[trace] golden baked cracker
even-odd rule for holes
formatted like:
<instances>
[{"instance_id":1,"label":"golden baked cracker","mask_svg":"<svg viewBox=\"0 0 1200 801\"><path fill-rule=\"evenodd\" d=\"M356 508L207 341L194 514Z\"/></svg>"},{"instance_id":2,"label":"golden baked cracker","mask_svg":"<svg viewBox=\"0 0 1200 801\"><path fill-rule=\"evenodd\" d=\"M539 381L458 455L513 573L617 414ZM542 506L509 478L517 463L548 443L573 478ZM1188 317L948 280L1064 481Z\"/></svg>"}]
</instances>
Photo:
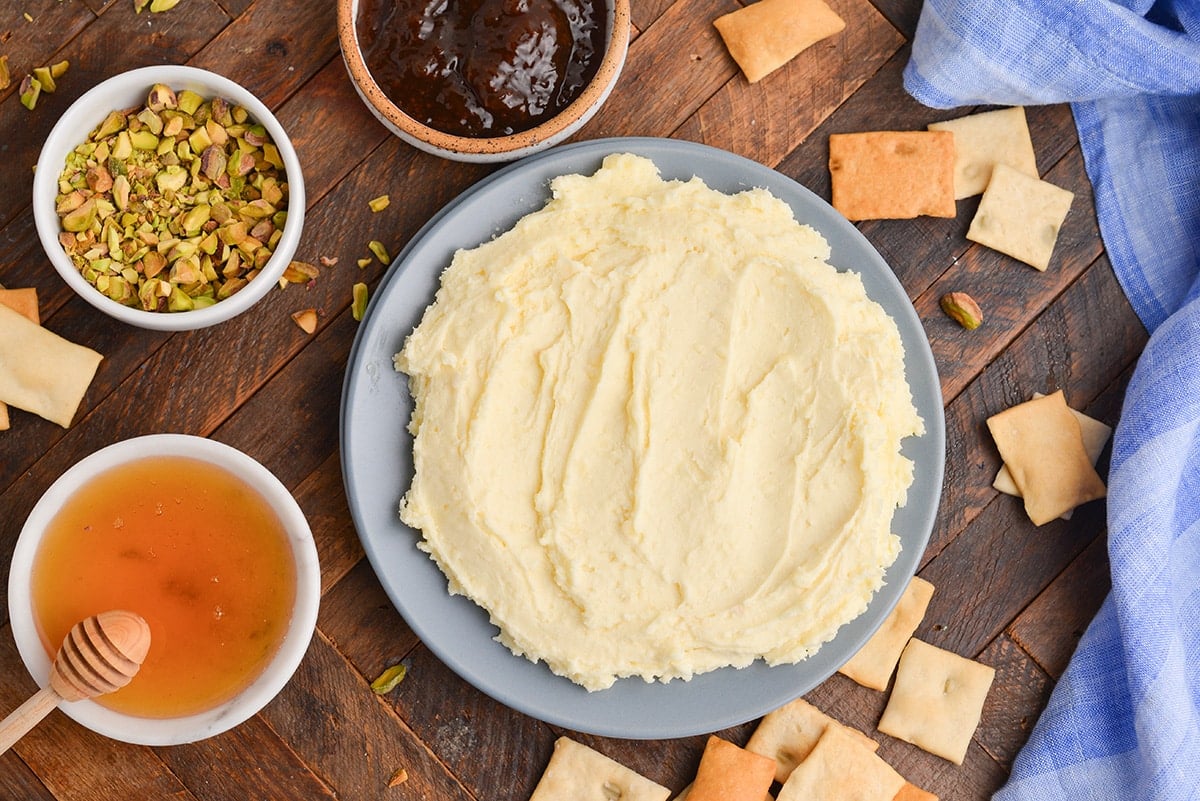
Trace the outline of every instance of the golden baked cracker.
<instances>
[{"instance_id":1,"label":"golden baked cracker","mask_svg":"<svg viewBox=\"0 0 1200 801\"><path fill-rule=\"evenodd\" d=\"M1083 503L1106 496L1106 487L1096 472L1084 448L1080 426L1065 402L1060 389L1055 393L1014 406L989 418L987 423L1005 464L1024 501L1026 511L1034 525L1042 525Z\"/></svg>"},{"instance_id":2,"label":"golden baked cracker","mask_svg":"<svg viewBox=\"0 0 1200 801\"><path fill-rule=\"evenodd\" d=\"M895 770L844 727L830 726L822 735L808 757L796 767L778 793L777 801L892 801L906 782Z\"/></svg>"},{"instance_id":3,"label":"golden baked cracker","mask_svg":"<svg viewBox=\"0 0 1200 801\"><path fill-rule=\"evenodd\" d=\"M39 415L64 427L68 427L103 357L94 351L71 342L30 321L6 306L0 305L0 401Z\"/></svg>"},{"instance_id":4,"label":"golden baked cracker","mask_svg":"<svg viewBox=\"0 0 1200 801\"><path fill-rule=\"evenodd\" d=\"M915 575L905 589L897 604L884 622L863 647L840 668L839 672L864 686L881 691L885 690L898 661L901 653L923 618L934 591L934 585Z\"/></svg>"},{"instance_id":5,"label":"golden baked cracker","mask_svg":"<svg viewBox=\"0 0 1200 801\"><path fill-rule=\"evenodd\" d=\"M879 731L904 740L957 764L962 764L974 732L978 726L986 696L996 673L993 668L914 638L910 640L901 657L891 695L878 726Z\"/></svg>"},{"instance_id":6,"label":"golden baked cracker","mask_svg":"<svg viewBox=\"0 0 1200 801\"><path fill-rule=\"evenodd\" d=\"M829 135L832 205L851 221L874 219L909 219L923 215L954 218L956 212L954 193L954 168L955 154L954 135L946 131L879 131Z\"/></svg>"},{"instance_id":7,"label":"golden baked cracker","mask_svg":"<svg viewBox=\"0 0 1200 801\"><path fill-rule=\"evenodd\" d=\"M1001 163L1035 178L1039 177L1033 145L1031 139L1024 108L1019 106L974 114L928 125L928 130L944 130L954 133L956 154L954 183L956 200L982 193L988 185L994 166Z\"/></svg>"},{"instance_id":8,"label":"golden baked cracker","mask_svg":"<svg viewBox=\"0 0 1200 801\"><path fill-rule=\"evenodd\" d=\"M845 725L825 714L802 698L798 698L767 714L759 723L747 744L746 749L774 760L776 767L774 780L784 783L795 767L809 755L828 727L843 727L852 736L857 737L868 750L873 751L878 748L878 743L856 729Z\"/></svg>"},{"instance_id":9,"label":"golden baked cracker","mask_svg":"<svg viewBox=\"0 0 1200 801\"><path fill-rule=\"evenodd\" d=\"M8 307L18 312L35 324L40 324L40 319L36 288L7 289L0 287L0 304ZM0 402L0 431L9 430L11 423L7 404Z\"/></svg>"},{"instance_id":10,"label":"golden baked cracker","mask_svg":"<svg viewBox=\"0 0 1200 801\"><path fill-rule=\"evenodd\" d=\"M785 64L801 52L817 42L841 31L845 26L844 21L822 0L759 0L740 9L717 18L714 23L727 48L749 82L754 83Z\"/></svg>"},{"instance_id":11,"label":"golden baked cracker","mask_svg":"<svg viewBox=\"0 0 1200 801\"><path fill-rule=\"evenodd\" d=\"M769 758L747 750L716 736L709 736L688 797L692 801L761 801L767 796L775 775L775 761Z\"/></svg>"},{"instance_id":12,"label":"golden baked cracker","mask_svg":"<svg viewBox=\"0 0 1200 801\"><path fill-rule=\"evenodd\" d=\"M925 790L907 782L896 795L893 801L939 801L938 796L931 792Z\"/></svg>"},{"instance_id":13,"label":"golden baked cracker","mask_svg":"<svg viewBox=\"0 0 1200 801\"><path fill-rule=\"evenodd\" d=\"M1042 271L1047 269L1059 232L1073 200L1073 192L1020 172L1003 164L997 164L966 235L968 239L1012 257Z\"/></svg>"},{"instance_id":14,"label":"golden baked cracker","mask_svg":"<svg viewBox=\"0 0 1200 801\"><path fill-rule=\"evenodd\" d=\"M556 740L551 758L529 801L610 801L616 797L624 801L665 801L671 795L669 790L597 751L564 736Z\"/></svg>"},{"instance_id":15,"label":"golden baked cracker","mask_svg":"<svg viewBox=\"0 0 1200 801\"><path fill-rule=\"evenodd\" d=\"M1096 464L1112 432L1112 428L1106 424L1072 408L1068 407L1080 426L1084 449L1092 465ZM1021 498L1021 492L1017 487L1006 465L1002 464L993 482L993 488L1000 492ZM1072 516L1074 510L1069 510L1060 515L1060 519L1069 520ZM1034 393L1033 399L1044 397L1043 393Z\"/></svg>"}]
</instances>

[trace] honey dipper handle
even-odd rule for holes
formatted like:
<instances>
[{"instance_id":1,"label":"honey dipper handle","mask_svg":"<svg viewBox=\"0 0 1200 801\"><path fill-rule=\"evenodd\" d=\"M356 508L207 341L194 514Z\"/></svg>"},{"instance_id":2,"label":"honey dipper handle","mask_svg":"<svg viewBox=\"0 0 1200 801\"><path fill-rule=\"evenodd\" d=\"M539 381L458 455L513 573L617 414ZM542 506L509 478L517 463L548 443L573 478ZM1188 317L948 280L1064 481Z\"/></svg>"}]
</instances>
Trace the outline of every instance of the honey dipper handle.
<instances>
[{"instance_id":1,"label":"honey dipper handle","mask_svg":"<svg viewBox=\"0 0 1200 801\"><path fill-rule=\"evenodd\" d=\"M11 746L58 706L62 699L56 692L48 687L39 691L6 717L0 724L0 755L6 752Z\"/></svg>"}]
</instances>

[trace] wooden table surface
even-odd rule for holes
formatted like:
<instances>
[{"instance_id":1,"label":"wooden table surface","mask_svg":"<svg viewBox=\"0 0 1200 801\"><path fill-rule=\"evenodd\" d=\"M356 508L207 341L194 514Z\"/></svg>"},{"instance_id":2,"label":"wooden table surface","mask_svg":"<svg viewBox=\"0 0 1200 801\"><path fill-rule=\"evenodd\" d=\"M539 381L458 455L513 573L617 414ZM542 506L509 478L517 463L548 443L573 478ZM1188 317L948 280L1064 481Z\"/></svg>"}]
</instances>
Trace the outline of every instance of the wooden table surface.
<instances>
[{"instance_id":1,"label":"wooden table surface","mask_svg":"<svg viewBox=\"0 0 1200 801\"><path fill-rule=\"evenodd\" d=\"M395 253L439 208L494 169L439 160L401 143L371 117L349 84L336 41L334 4L328 0L182 0L170 12L134 15L133 0L26 0L4 4L0 45L17 79L31 68L69 58L71 70L32 112L19 105L15 84L0 94L0 285L38 288L45 326L106 356L69 431L15 410L12 429L0 435L0 559L5 575L22 522L45 489L79 458L115 441L147 433L186 432L230 443L261 461L293 491L313 527L322 563L323 604L312 645L293 680L260 714L229 732L196 744L158 748L124 745L90 733L57 711L0 759L0 799L244 801L248 799L528 799L560 730L495 703L461 680L427 651L387 600L361 550L347 507L339 463L338 418L342 378L357 325L349 312L352 283L378 283L384 266L356 267L370 239L380 239ZM1089 504L1068 521L1033 528L1017 501L990 488L1000 461L983 419L1039 391L1065 390L1069 404L1114 424L1129 372L1147 336L1120 290L1102 246L1070 109L1059 105L1027 110L1041 175L1076 194L1048 271L1041 273L964 239L978 199L960 201L958 218L859 223L859 227L892 266L920 314L937 360L945 402L947 463L941 506L919 573L938 587L917 637L996 667L998 673L965 763L960 767L874 731L887 697L835 675L806 696L818 708L879 738L881 754L912 782L948 799L984 799L1001 785L1076 643L1108 589L1103 502ZM222 73L251 89L277 113L299 152L309 203L298 259L338 258L312 285L274 289L252 312L208 330L170 335L121 326L77 298L53 273L36 238L30 205L32 168L45 135L72 99L116 72L157 63L187 63ZM634 37L624 72L607 104L575 139L638 134L698 140L776 167L828 200L827 139L831 133L915 128L962 114L924 109L903 91L901 80L919 10L919 0L829 0L848 26L755 86L742 79L713 30L712 19L737 7L736 0L633 0ZM677 791L695 771L704 736L636 742L579 735L579 739ZM5 601L0 601L0 710L12 709L36 689L15 653ZM984 327L967 333L941 314L936 300L950 289L970 292L986 311ZM410 674L396 691L378 698L367 685L383 668L404 659ZM318 308L319 329L308 336L289 320L293 310ZM383 213L371 213L366 200L388 192L393 202ZM748 737L753 721L721 733L739 743ZM388 779L403 767L408 781L389 790Z\"/></svg>"}]
</instances>

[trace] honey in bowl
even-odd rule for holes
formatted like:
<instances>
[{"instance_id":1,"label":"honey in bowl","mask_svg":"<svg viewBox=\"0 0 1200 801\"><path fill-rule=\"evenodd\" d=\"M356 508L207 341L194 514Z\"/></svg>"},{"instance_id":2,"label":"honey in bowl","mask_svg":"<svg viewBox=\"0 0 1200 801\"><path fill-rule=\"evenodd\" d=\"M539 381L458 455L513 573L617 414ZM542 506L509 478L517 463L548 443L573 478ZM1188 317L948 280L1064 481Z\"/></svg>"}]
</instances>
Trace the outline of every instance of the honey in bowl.
<instances>
[{"instance_id":1,"label":"honey in bowl","mask_svg":"<svg viewBox=\"0 0 1200 801\"><path fill-rule=\"evenodd\" d=\"M226 702L248 686L270 662L285 638L297 590L297 574L286 530L266 500L231 472L203 460L163 455L129 462L93 477L70 496L50 522L34 558L31 579L33 616L46 653L52 657L70 628L81 619L108 609L126 609L143 615L151 629L151 648L136 678L125 687L95 701L117 712L149 718L179 717L206 711Z\"/></svg>"}]
</instances>

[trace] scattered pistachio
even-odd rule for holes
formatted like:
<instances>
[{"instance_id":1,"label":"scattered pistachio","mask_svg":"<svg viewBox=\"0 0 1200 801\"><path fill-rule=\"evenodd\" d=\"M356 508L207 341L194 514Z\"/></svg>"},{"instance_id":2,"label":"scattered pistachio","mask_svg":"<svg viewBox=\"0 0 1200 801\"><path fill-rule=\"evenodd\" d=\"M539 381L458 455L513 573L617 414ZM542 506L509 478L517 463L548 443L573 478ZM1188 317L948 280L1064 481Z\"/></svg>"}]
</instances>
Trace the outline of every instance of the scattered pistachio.
<instances>
[{"instance_id":1,"label":"scattered pistachio","mask_svg":"<svg viewBox=\"0 0 1200 801\"><path fill-rule=\"evenodd\" d=\"M388 787L391 788L396 787L408 781L408 775L406 769L400 768L393 773L388 782Z\"/></svg>"},{"instance_id":2,"label":"scattered pistachio","mask_svg":"<svg viewBox=\"0 0 1200 801\"><path fill-rule=\"evenodd\" d=\"M376 257L382 263L386 265L391 261L387 250L383 243L378 240L371 240L368 244L368 248Z\"/></svg>"},{"instance_id":3,"label":"scattered pistachio","mask_svg":"<svg viewBox=\"0 0 1200 801\"><path fill-rule=\"evenodd\" d=\"M208 306L234 294L257 276L274 251L286 220L287 186L285 173L267 160L264 147L246 140L249 117L222 98L205 99L187 90L178 93L162 84L152 87L142 108L111 112L68 157L60 177L56 207L63 229L59 241L86 280L117 302L151 311L181 311ZM202 132L207 144L202 148L193 147L192 140ZM247 122L233 123L236 115Z\"/></svg>"},{"instance_id":4,"label":"scattered pistachio","mask_svg":"<svg viewBox=\"0 0 1200 801\"><path fill-rule=\"evenodd\" d=\"M368 204L372 212L377 213L387 208L390 203L389 195L385 194L369 200Z\"/></svg>"},{"instance_id":5,"label":"scattered pistachio","mask_svg":"<svg viewBox=\"0 0 1200 801\"><path fill-rule=\"evenodd\" d=\"M338 257L319 256L319 259L322 265L327 267L331 267L336 266L339 260Z\"/></svg>"},{"instance_id":6,"label":"scattered pistachio","mask_svg":"<svg viewBox=\"0 0 1200 801\"><path fill-rule=\"evenodd\" d=\"M315 309L310 308L294 312L291 316L294 322L304 331L309 334L314 333L317 325L317 314Z\"/></svg>"},{"instance_id":7,"label":"scattered pistachio","mask_svg":"<svg viewBox=\"0 0 1200 801\"><path fill-rule=\"evenodd\" d=\"M316 279L319 275L319 271L314 265L300 261L291 261L285 269L282 277L289 283L303 284Z\"/></svg>"},{"instance_id":8,"label":"scattered pistachio","mask_svg":"<svg viewBox=\"0 0 1200 801\"><path fill-rule=\"evenodd\" d=\"M33 77L40 83L42 90L47 93L54 93L57 87L56 83L49 67L36 67L33 71Z\"/></svg>"},{"instance_id":9,"label":"scattered pistachio","mask_svg":"<svg viewBox=\"0 0 1200 801\"><path fill-rule=\"evenodd\" d=\"M41 92L41 82L31 75L27 74L22 81L19 90L20 101L28 110L33 110L35 107Z\"/></svg>"},{"instance_id":10,"label":"scattered pistachio","mask_svg":"<svg viewBox=\"0 0 1200 801\"><path fill-rule=\"evenodd\" d=\"M361 321L365 315L368 299L368 289L366 284L361 282L353 284L352 293L352 315L355 321Z\"/></svg>"},{"instance_id":11,"label":"scattered pistachio","mask_svg":"<svg viewBox=\"0 0 1200 801\"><path fill-rule=\"evenodd\" d=\"M62 77L68 70L71 63L67 60L63 60L50 65L49 69L52 77L56 79Z\"/></svg>"},{"instance_id":12,"label":"scattered pistachio","mask_svg":"<svg viewBox=\"0 0 1200 801\"><path fill-rule=\"evenodd\" d=\"M157 13L169 10L175 7L180 0L151 0L149 10L153 13Z\"/></svg>"},{"instance_id":13,"label":"scattered pistachio","mask_svg":"<svg viewBox=\"0 0 1200 801\"><path fill-rule=\"evenodd\" d=\"M11 84L11 76L8 61L8 55L4 54L0 56L0 90L7 89Z\"/></svg>"},{"instance_id":14,"label":"scattered pistachio","mask_svg":"<svg viewBox=\"0 0 1200 801\"><path fill-rule=\"evenodd\" d=\"M363 269L371 263L372 259L369 257L357 259L357 264L360 269Z\"/></svg>"},{"instance_id":15,"label":"scattered pistachio","mask_svg":"<svg viewBox=\"0 0 1200 801\"><path fill-rule=\"evenodd\" d=\"M942 296L940 300L940 306L945 313L967 330L973 330L979 327L983 321L983 313L977 302L969 294L962 292L952 292Z\"/></svg>"},{"instance_id":16,"label":"scattered pistachio","mask_svg":"<svg viewBox=\"0 0 1200 801\"><path fill-rule=\"evenodd\" d=\"M405 678L407 670L406 666L402 663L387 667L371 684L371 689L377 694L382 695L386 694L395 688ZM365 289L365 285L359 284L354 288L361 286Z\"/></svg>"}]
</instances>

